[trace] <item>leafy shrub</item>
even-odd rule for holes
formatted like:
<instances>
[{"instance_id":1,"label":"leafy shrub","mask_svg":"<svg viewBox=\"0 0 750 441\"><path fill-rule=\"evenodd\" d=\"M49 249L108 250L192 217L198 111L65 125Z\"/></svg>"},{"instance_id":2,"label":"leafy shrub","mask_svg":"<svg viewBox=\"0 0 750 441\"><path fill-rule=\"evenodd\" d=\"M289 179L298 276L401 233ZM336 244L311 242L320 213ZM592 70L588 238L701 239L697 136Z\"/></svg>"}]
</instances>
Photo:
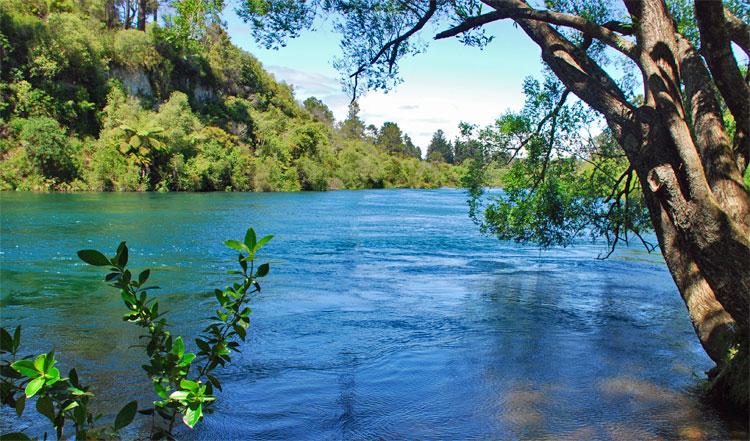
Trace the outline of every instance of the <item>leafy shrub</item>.
<instances>
[{"instance_id":1,"label":"leafy shrub","mask_svg":"<svg viewBox=\"0 0 750 441\"><path fill-rule=\"evenodd\" d=\"M298 180L297 171L295 167L286 166L276 158L270 157L265 157L257 160L255 170L253 188L257 191L269 192L280 191L298 191L301 189Z\"/></svg>"},{"instance_id":2,"label":"leafy shrub","mask_svg":"<svg viewBox=\"0 0 750 441\"><path fill-rule=\"evenodd\" d=\"M162 59L155 47L150 35L146 33L133 29L123 29L114 33L112 49L112 61L121 66L132 69L143 68L149 70L153 69L158 66Z\"/></svg>"},{"instance_id":3,"label":"leafy shrub","mask_svg":"<svg viewBox=\"0 0 750 441\"><path fill-rule=\"evenodd\" d=\"M34 117L27 119L15 119L12 124L18 133L17 137L20 144L25 150L30 162L41 175L65 181L70 181L78 175L77 166L72 159L79 156L62 128L56 120L46 117Z\"/></svg>"},{"instance_id":4,"label":"leafy shrub","mask_svg":"<svg viewBox=\"0 0 750 441\"><path fill-rule=\"evenodd\" d=\"M93 266L109 268L105 281L118 290L127 310L123 319L144 329L146 342L144 348L149 361L143 368L158 398L153 404L138 410L138 400L131 401L120 410L111 427L95 426L99 418L92 410L94 396L89 387L82 384L75 369L71 369L67 377L63 377L54 357L54 350L44 354L20 356L21 328L17 326L13 334L0 328L0 403L15 409L18 416L23 415L28 400L36 398L36 410L53 424L58 439L64 439L66 423L71 422L77 439L96 439L115 434L133 421L137 413L151 416L151 439L173 439L173 428L179 420L191 429L205 416L205 412L215 401L214 388L221 390L221 382L215 375L216 369L232 361L232 352L240 352L240 342L246 339L251 310L247 305L253 295L261 292L259 279L266 276L270 269L268 262L256 266L256 254L273 236L258 239L254 230L249 228L243 241L227 240L224 244L238 252L239 269L228 272L240 279L226 288L213 291L219 306L210 319L210 323L195 340L196 352L189 352L182 337L172 335L158 301L147 295L157 287L146 286L151 274L149 268L136 275L127 268L129 251L124 241L119 245L114 256L110 258L95 250L80 250L77 255L85 262ZM2 439L31 440L25 433L3 434Z\"/></svg>"}]
</instances>

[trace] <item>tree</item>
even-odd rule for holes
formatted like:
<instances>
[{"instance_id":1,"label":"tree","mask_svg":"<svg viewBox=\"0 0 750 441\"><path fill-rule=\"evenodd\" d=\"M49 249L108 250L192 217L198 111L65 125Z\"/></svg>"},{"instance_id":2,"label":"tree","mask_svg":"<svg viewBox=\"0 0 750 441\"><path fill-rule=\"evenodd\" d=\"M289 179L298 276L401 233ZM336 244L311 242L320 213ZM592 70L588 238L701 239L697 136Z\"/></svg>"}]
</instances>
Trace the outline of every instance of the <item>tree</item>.
<instances>
[{"instance_id":1,"label":"tree","mask_svg":"<svg viewBox=\"0 0 750 441\"><path fill-rule=\"evenodd\" d=\"M342 123L339 130L347 139L363 139L365 130L365 126L359 115L360 108L357 102L353 101L349 106L347 117Z\"/></svg>"},{"instance_id":2,"label":"tree","mask_svg":"<svg viewBox=\"0 0 750 441\"><path fill-rule=\"evenodd\" d=\"M450 142L445 137L444 131L442 129L438 129L433 135L433 136L427 150L427 155L428 159L439 160L448 163L454 163L453 147Z\"/></svg>"},{"instance_id":3,"label":"tree","mask_svg":"<svg viewBox=\"0 0 750 441\"><path fill-rule=\"evenodd\" d=\"M250 24L255 36L269 47L277 47L310 26L317 14L334 15L334 28L342 34L343 57L334 64L343 72L353 97L367 89L385 89L398 82L398 59L421 51L424 47L413 40L421 31L441 24L448 28L434 36L438 39L457 37L466 45L482 46L492 41L483 25L508 18L540 48L543 61L562 86L561 103L573 94L603 119L630 166L613 187L618 201L637 185L647 208L662 252L703 348L717 365L711 381L718 398L748 408L747 376L750 320L750 197L743 181L750 155L750 85L744 80L731 47L733 43L750 55L748 4L734 1L725 6L719 1L670 2L625 0L623 5L571 0L546 1L547 9L535 8L522 0L390 1L363 0L355 3L342 0L300 2L289 8L287 0L246 1L241 14ZM613 77L608 59L624 60L642 79L639 92ZM734 122L733 133L723 119L723 105ZM543 125L556 119L555 105Z\"/></svg>"},{"instance_id":4,"label":"tree","mask_svg":"<svg viewBox=\"0 0 750 441\"><path fill-rule=\"evenodd\" d=\"M327 125L332 126L334 121L334 117L332 112L325 103L315 97L310 97L305 99L303 103L303 107L312 115L314 119Z\"/></svg>"},{"instance_id":5,"label":"tree","mask_svg":"<svg viewBox=\"0 0 750 441\"><path fill-rule=\"evenodd\" d=\"M378 137L375 143L386 151L386 152L394 154L405 154L405 145L402 136L402 132L399 126L395 122L386 121L379 130Z\"/></svg>"},{"instance_id":6,"label":"tree","mask_svg":"<svg viewBox=\"0 0 750 441\"><path fill-rule=\"evenodd\" d=\"M469 159L484 159L484 147L479 139L473 135L477 128L477 127L468 123L462 122L459 126L460 134L453 143L454 149L453 155L455 164L460 164Z\"/></svg>"}]
</instances>

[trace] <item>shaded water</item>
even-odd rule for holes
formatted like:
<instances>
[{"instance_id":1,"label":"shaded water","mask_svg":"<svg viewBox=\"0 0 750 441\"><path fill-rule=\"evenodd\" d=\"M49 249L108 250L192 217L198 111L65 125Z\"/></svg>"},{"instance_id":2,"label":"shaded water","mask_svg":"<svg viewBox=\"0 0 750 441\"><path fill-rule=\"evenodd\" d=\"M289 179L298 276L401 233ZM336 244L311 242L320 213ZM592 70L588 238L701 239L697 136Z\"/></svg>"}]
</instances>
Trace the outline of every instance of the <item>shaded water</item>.
<instances>
[{"instance_id":1,"label":"shaded water","mask_svg":"<svg viewBox=\"0 0 750 441\"><path fill-rule=\"evenodd\" d=\"M661 258L635 247L621 250L606 262L595 259L605 245L588 245L542 252L481 236L466 215L465 194L456 190L392 190L376 191L280 194L1 194L0 274L3 327L23 324L26 350L43 350L54 345L64 366L80 365L84 382L97 384L98 404L113 413L129 396L152 396L141 370L142 354L127 347L135 342L137 331L120 320L123 310L118 294L101 283L100 272L79 262L74 253L81 248L113 249L121 238L131 246L131 267L152 267L152 281L163 287L160 298L178 332L188 337L201 328L203 312L213 303L212 289L225 285L224 271L233 265L233 252L222 245L225 238L240 238L251 224L262 234L276 234L263 255L274 261L262 295L254 301L250 335L235 363L219 373L225 388L215 411L199 429L179 432L182 439L468 439L723 439L740 435L701 403L692 391L698 375L711 366L696 340L682 303ZM29 427L38 423L27 418L19 422L3 413L3 429Z\"/></svg>"}]
</instances>

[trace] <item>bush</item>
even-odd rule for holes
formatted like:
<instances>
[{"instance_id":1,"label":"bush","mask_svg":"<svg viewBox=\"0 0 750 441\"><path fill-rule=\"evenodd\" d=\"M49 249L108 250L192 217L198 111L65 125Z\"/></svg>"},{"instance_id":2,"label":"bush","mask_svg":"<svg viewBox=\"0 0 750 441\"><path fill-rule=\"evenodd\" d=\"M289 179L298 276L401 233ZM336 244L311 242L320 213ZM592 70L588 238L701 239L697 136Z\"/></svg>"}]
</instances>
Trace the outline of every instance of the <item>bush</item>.
<instances>
[{"instance_id":1,"label":"bush","mask_svg":"<svg viewBox=\"0 0 750 441\"><path fill-rule=\"evenodd\" d=\"M271 192L274 191L298 191L301 189L299 184L297 171L295 167L285 165L277 159L272 157L259 158L256 162L255 173L253 179L253 188L257 191Z\"/></svg>"},{"instance_id":2,"label":"bush","mask_svg":"<svg viewBox=\"0 0 750 441\"><path fill-rule=\"evenodd\" d=\"M11 124L17 132L20 145L25 149L27 157L38 173L46 177L55 179L65 182L70 181L78 176L78 168L73 158L80 157L79 149L74 148L63 128L53 119L46 117L35 117L27 119L16 119Z\"/></svg>"},{"instance_id":3,"label":"bush","mask_svg":"<svg viewBox=\"0 0 750 441\"><path fill-rule=\"evenodd\" d=\"M115 31L113 40L112 53L112 61L121 66L126 68L133 69L143 68L147 70L153 69L160 63L162 59L155 47L149 34L133 29Z\"/></svg>"},{"instance_id":4,"label":"bush","mask_svg":"<svg viewBox=\"0 0 750 441\"><path fill-rule=\"evenodd\" d=\"M93 410L94 395L90 387L82 384L75 368L69 371L68 377L63 377L53 351L43 354L21 356L21 326L16 327L13 335L4 328L0 329L0 403L14 409L19 417L28 408L27 401L35 398L37 411L53 424L58 439L67 438L66 422L73 426L76 439L115 439L118 431L131 424L138 412L149 416L151 427L149 439L173 439L173 427L179 420L192 429L211 409L217 397L213 395L214 388L221 390L220 380L215 376L216 368L231 362L231 352L241 352L239 342L246 339L251 310L247 306L252 296L261 290L259 279L266 276L270 269L268 262L255 266L255 255L273 236L258 238L251 227L242 242L228 239L225 244L238 252L239 270L229 272L239 276L238 281L222 290L214 290L219 309L208 308L210 323L195 340L196 352L189 352L182 337L172 335L157 299L148 298L149 291L158 288L146 285L151 272L147 268L136 276L127 267L129 250L123 241L112 258L94 250L78 251L79 258L90 265L108 268L105 281L119 292L127 311L122 319L143 328L146 344L137 346L144 349L149 361L142 366L158 398L152 405L138 411L138 401L134 400L124 406L116 416L111 427L95 427L98 418ZM25 433L2 434L1 439L31 440Z\"/></svg>"}]
</instances>

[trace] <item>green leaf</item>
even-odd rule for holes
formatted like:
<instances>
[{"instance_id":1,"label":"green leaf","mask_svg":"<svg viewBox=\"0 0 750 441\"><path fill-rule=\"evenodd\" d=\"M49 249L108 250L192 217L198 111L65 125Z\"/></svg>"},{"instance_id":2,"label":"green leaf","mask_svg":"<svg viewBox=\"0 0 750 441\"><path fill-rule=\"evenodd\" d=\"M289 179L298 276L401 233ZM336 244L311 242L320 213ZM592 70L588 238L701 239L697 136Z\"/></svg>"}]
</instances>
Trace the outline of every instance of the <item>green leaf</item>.
<instances>
[{"instance_id":1,"label":"green leaf","mask_svg":"<svg viewBox=\"0 0 750 441\"><path fill-rule=\"evenodd\" d=\"M117 249L116 256L111 262L122 268L126 266L128 262L128 247L126 246L126 242L122 241L119 245Z\"/></svg>"},{"instance_id":2,"label":"green leaf","mask_svg":"<svg viewBox=\"0 0 750 441\"><path fill-rule=\"evenodd\" d=\"M166 389L160 384L162 383L155 382L154 385L154 390L157 395L164 399L166 399L168 395Z\"/></svg>"},{"instance_id":3,"label":"green leaf","mask_svg":"<svg viewBox=\"0 0 750 441\"><path fill-rule=\"evenodd\" d=\"M194 359L195 359L196 355L192 353L185 353L180 360L179 365L180 366L182 367L189 366Z\"/></svg>"},{"instance_id":4,"label":"green leaf","mask_svg":"<svg viewBox=\"0 0 750 441\"><path fill-rule=\"evenodd\" d=\"M184 353L185 349L185 347L184 343L182 339L182 338L178 336L175 340L172 346L171 351L171 352L181 358Z\"/></svg>"},{"instance_id":5,"label":"green leaf","mask_svg":"<svg viewBox=\"0 0 750 441\"><path fill-rule=\"evenodd\" d=\"M191 380L183 379L180 383L180 387L183 389L188 390L192 392L196 392L199 388L199 384L196 382Z\"/></svg>"},{"instance_id":6,"label":"green leaf","mask_svg":"<svg viewBox=\"0 0 750 441\"><path fill-rule=\"evenodd\" d=\"M13 353L13 339L9 332L4 328L0 328L0 352L9 353Z\"/></svg>"},{"instance_id":7,"label":"green leaf","mask_svg":"<svg viewBox=\"0 0 750 441\"><path fill-rule=\"evenodd\" d=\"M20 395L16 400L15 409L17 416L21 416L22 415L25 408L26 400L26 396L24 395Z\"/></svg>"},{"instance_id":8,"label":"green leaf","mask_svg":"<svg viewBox=\"0 0 750 441\"><path fill-rule=\"evenodd\" d=\"M246 331L242 326L236 325L233 328L237 333L242 340L244 341L246 337Z\"/></svg>"},{"instance_id":9,"label":"green leaf","mask_svg":"<svg viewBox=\"0 0 750 441\"><path fill-rule=\"evenodd\" d=\"M132 422L135 416L137 409L137 401L132 401L124 406L119 412L116 417L114 423L113 427L116 432L127 426Z\"/></svg>"},{"instance_id":10,"label":"green leaf","mask_svg":"<svg viewBox=\"0 0 750 441\"><path fill-rule=\"evenodd\" d=\"M44 396L38 399L36 404L36 408L38 412L46 417L54 424L55 422L55 415L53 403L50 397Z\"/></svg>"},{"instance_id":11,"label":"green leaf","mask_svg":"<svg viewBox=\"0 0 750 441\"><path fill-rule=\"evenodd\" d=\"M51 385L55 383L60 380L60 373L58 369L59 368L53 367L49 369L49 370L46 374L46 383L47 385Z\"/></svg>"},{"instance_id":12,"label":"green leaf","mask_svg":"<svg viewBox=\"0 0 750 441\"><path fill-rule=\"evenodd\" d=\"M68 411L78 407L79 405L79 403L75 401L72 401L71 403L64 407L63 411Z\"/></svg>"},{"instance_id":13,"label":"green leaf","mask_svg":"<svg viewBox=\"0 0 750 441\"><path fill-rule=\"evenodd\" d=\"M264 263L259 266L257 271L256 273L256 277L263 277L267 275L270 269L270 265L268 263Z\"/></svg>"},{"instance_id":14,"label":"green leaf","mask_svg":"<svg viewBox=\"0 0 750 441\"><path fill-rule=\"evenodd\" d=\"M253 252L257 251L260 249L274 237L273 235L267 235L258 241L254 248L253 247Z\"/></svg>"},{"instance_id":15,"label":"green leaf","mask_svg":"<svg viewBox=\"0 0 750 441\"><path fill-rule=\"evenodd\" d=\"M73 418L76 423L80 426L81 426L85 423L86 419L86 410L85 406L79 406L74 409L73 414Z\"/></svg>"},{"instance_id":16,"label":"green leaf","mask_svg":"<svg viewBox=\"0 0 750 441\"><path fill-rule=\"evenodd\" d=\"M139 285L140 286L144 284L146 282L150 275L150 271L148 268L140 273L138 277Z\"/></svg>"},{"instance_id":17,"label":"green leaf","mask_svg":"<svg viewBox=\"0 0 750 441\"><path fill-rule=\"evenodd\" d=\"M47 373L50 369L56 363L54 359L54 350L52 350L45 356L44 361L43 372ZM58 373L58 378L59 376L59 371Z\"/></svg>"},{"instance_id":18,"label":"green leaf","mask_svg":"<svg viewBox=\"0 0 750 441\"><path fill-rule=\"evenodd\" d=\"M211 350L210 346L205 340L199 339L195 339L195 342L198 347L203 351L210 354Z\"/></svg>"},{"instance_id":19,"label":"green leaf","mask_svg":"<svg viewBox=\"0 0 750 441\"><path fill-rule=\"evenodd\" d=\"M34 362L31 360L18 360L11 365L12 368L21 374L29 378L35 378L41 374L34 366Z\"/></svg>"},{"instance_id":20,"label":"green leaf","mask_svg":"<svg viewBox=\"0 0 750 441\"><path fill-rule=\"evenodd\" d=\"M250 251L246 245L238 241L234 240L225 240L225 245L239 252L243 252L250 253Z\"/></svg>"},{"instance_id":21,"label":"green leaf","mask_svg":"<svg viewBox=\"0 0 750 441\"><path fill-rule=\"evenodd\" d=\"M21 432L11 432L13 433L8 433L0 435L0 441L32 441L32 438L29 437L25 434Z\"/></svg>"},{"instance_id":22,"label":"green leaf","mask_svg":"<svg viewBox=\"0 0 750 441\"><path fill-rule=\"evenodd\" d=\"M72 368L69 372L69 378L70 382L74 387L78 388L80 387L78 374L75 368Z\"/></svg>"},{"instance_id":23,"label":"green leaf","mask_svg":"<svg viewBox=\"0 0 750 441\"><path fill-rule=\"evenodd\" d=\"M249 228L246 233L244 240L244 244L247 246L248 250L254 250L255 247L257 243L257 237L255 232L253 228Z\"/></svg>"},{"instance_id":24,"label":"green leaf","mask_svg":"<svg viewBox=\"0 0 750 441\"><path fill-rule=\"evenodd\" d=\"M20 345L21 331L21 327L19 324L14 331L13 341L13 345L14 349L13 352L17 351Z\"/></svg>"},{"instance_id":25,"label":"green leaf","mask_svg":"<svg viewBox=\"0 0 750 441\"><path fill-rule=\"evenodd\" d=\"M215 376L208 374L207 373L207 377L211 384L221 391L222 391L222 389L220 381Z\"/></svg>"},{"instance_id":26,"label":"green leaf","mask_svg":"<svg viewBox=\"0 0 750 441\"><path fill-rule=\"evenodd\" d=\"M39 377L30 381L27 385L25 389L25 394L27 398L31 398L41 389L45 382L45 378Z\"/></svg>"},{"instance_id":27,"label":"green leaf","mask_svg":"<svg viewBox=\"0 0 750 441\"><path fill-rule=\"evenodd\" d=\"M80 259L89 264L95 266L108 266L113 264L108 258L98 251L94 250L81 250L76 253Z\"/></svg>"},{"instance_id":28,"label":"green leaf","mask_svg":"<svg viewBox=\"0 0 750 441\"><path fill-rule=\"evenodd\" d=\"M192 429L197 423L200 419L202 415L202 405L200 404L194 409L188 408L185 412L183 417L183 421L186 425Z\"/></svg>"},{"instance_id":29,"label":"green leaf","mask_svg":"<svg viewBox=\"0 0 750 441\"><path fill-rule=\"evenodd\" d=\"M188 391L176 391L169 395L169 399L176 401L185 401L187 398L190 392Z\"/></svg>"},{"instance_id":30,"label":"green leaf","mask_svg":"<svg viewBox=\"0 0 750 441\"><path fill-rule=\"evenodd\" d=\"M34 367L37 371L41 373L45 372L45 361L47 356L46 354L42 354L38 356L37 356L33 363Z\"/></svg>"}]
</instances>

